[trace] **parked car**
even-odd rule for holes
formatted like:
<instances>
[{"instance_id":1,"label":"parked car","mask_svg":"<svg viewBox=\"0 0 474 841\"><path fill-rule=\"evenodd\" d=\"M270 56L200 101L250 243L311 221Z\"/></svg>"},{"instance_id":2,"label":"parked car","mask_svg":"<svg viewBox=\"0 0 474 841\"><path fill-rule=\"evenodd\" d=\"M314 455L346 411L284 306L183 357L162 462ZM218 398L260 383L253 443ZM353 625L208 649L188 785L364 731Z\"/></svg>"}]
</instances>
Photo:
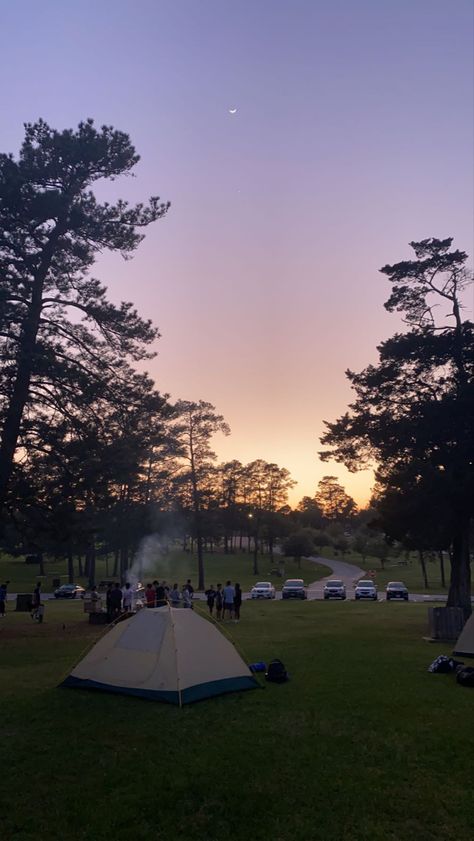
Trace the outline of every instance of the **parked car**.
<instances>
[{"instance_id":1,"label":"parked car","mask_svg":"<svg viewBox=\"0 0 474 841\"><path fill-rule=\"evenodd\" d=\"M388 582L386 589L386 600L396 599L400 600L401 599L408 601L409 597L408 589L403 582Z\"/></svg>"},{"instance_id":2,"label":"parked car","mask_svg":"<svg viewBox=\"0 0 474 841\"><path fill-rule=\"evenodd\" d=\"M285 599L293 598L306 599L307 597L307 592L304 583L303 579L290 579L285 581L282 590L282 598Z\"/></svg>"},{"instance_id":3,"label":"parked car","mask_svg":"<svg viewBox=\"0 0 474 841\"><path fill-rule=\"evenodd\" d=\"M346 589L344 583L340 580L331 580L326 582L323 591L324 599L337 598L344 600L346 599Z\"/></svg>"},{"instance_id":4,"label":"parked car","mask_svg":"<svg viewBox=\"0 0 474 841\"><path fill-rule=\"evenodd\" d=\"M54 591L54 595L56 599L63 598L70 598L72 599L77 597L84 598L85 593L85 589L80 585L74 584L63 584Z\"/></svg>"},{"instance_id":5,"label":"parked car","mask_svg":"<svg viewBox=\"0 0 474 841\"><path fill-rule=\"evenodd\" d=\"M355 589L355 600L363 599L377 600L377 590L375 585L372 580L361 580L357 582Z\"/></svg>"},{"instance_id":6,"label":"parked car","mask_svg":"<svg viewBox=\"0 0 474 841\"><path fill-rule=\"evenodd\" d=\"M251 599L275 599L276 591L275 593L275 588L271 582L257 582L251 590Z\"/></svg>"}]
</instances>

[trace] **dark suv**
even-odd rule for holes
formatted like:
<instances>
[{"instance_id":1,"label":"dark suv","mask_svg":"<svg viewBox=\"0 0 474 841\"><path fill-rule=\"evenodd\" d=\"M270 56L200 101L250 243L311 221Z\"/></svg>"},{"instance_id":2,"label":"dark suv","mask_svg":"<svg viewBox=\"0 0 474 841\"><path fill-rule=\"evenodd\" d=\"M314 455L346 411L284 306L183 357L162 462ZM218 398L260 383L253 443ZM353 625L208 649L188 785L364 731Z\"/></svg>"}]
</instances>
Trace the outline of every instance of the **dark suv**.
<instances>
[{"instance_id":1,"label":"dark suv","mask_svg":"<svg viewBox=\"0 0 474 841\"><path fill-rule=\"evenodd\" d=\"M402 599L408 601L409 595L408 590L405 585L401 582L388 582L386 589L386 600L396 599L398 600Z\"/></svg>"},{"instance_id":2,"label":"dark suv","mask_svg":"<svg viewBox=\"0 0 474 841\"><path fill-rule=\"evenodd\" d=\"M307 598L307 594L303 579L290 579L285 581L282 589L282 599L287 599L294 598L305 599Z\"/></svg>"}]
</instances>

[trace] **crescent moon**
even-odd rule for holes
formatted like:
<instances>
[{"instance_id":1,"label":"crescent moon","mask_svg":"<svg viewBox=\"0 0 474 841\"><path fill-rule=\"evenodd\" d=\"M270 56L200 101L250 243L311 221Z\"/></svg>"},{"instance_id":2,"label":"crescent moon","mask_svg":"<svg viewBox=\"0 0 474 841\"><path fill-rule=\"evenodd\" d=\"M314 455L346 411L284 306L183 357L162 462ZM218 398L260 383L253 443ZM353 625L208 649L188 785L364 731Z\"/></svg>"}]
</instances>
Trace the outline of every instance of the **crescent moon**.
<instances>
[{"instance_id":1,"label":"crescent moon","mask_svg":"<svg viewBox=\"0 0 474 841\"><path fill-rule=\"evenodd\" d=\"M229 114L233 115L237 113L237 108L233 108L235 109L228 109L229 113Z\"/></svg>"}]
</instances>

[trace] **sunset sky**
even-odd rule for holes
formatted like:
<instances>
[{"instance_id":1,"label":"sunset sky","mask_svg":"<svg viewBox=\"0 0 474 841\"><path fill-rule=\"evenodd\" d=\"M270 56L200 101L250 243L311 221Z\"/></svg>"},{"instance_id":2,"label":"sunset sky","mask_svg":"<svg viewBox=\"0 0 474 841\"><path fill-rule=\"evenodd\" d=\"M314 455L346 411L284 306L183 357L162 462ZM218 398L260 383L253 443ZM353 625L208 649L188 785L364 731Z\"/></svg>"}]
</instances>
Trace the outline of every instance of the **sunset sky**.
<instances>
[{"instance_id":1,"label":"sunset sky","mask_svg":"<svg viewBox=\"0 0 474 841\"><path fill-rule=\"evenodd\" d=\"M219 458L249 461L259 457L288 468L298 482L291 501L313 494L322 475L336 474L360 503L367 499L372 481L368 472L353 476L337 465L322 464L316 459L323 422L343 414L351 397L344 369L359 370L376 359L376 344L400 328L399 320L382 309L390 288L378 268L411 256L409 240L454 236L456 246L473 254L473 0L325 0L79 0L73 4L59 0L0 2L0 150L17 153L23 134L23 122L42 117L59 130L89 117L128 132L141 156L135 178L113 183L103 194L141 200L154 193L173 203L167 218L152 227L132 262L104 255L93 273L107 284L113 300L132 300L144 316L151 317L162 333L150 370L159 389L175 398L210 401L231 425L232 436L214 441Z\"/></svg>"}]
</instances>

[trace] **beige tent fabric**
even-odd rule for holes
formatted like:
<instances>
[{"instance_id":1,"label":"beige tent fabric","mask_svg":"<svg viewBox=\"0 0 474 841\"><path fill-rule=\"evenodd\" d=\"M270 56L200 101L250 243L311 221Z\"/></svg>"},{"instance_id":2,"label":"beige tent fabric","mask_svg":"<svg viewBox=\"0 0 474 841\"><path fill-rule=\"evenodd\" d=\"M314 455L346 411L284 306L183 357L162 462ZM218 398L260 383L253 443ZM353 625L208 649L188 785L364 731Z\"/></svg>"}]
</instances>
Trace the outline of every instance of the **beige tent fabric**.
<instances>
[{"instance_id":1,"label":"beige tent fabric","mask_svg":"<svg viewBox=\"0 0 474 841\"><path fill-rule=\"evenodd\" d=\"M216 626L193 610L165 606L153 609L143 609L129 619L117 624L102 638L73 670L63 685L133 694L181 704L220 693L256 687L257 682L235 648Z\"/></svg>"},{"instance_id":2,"label":"beige tent fabric","mask_svg":"<svg viewBox=\"0 0 474 841\"><path fill-rule=\"evenodd\" d=\"M198 615L194 610L170 608L174 626L177 654L177 666L181 689L201 683L238 676L249 676L249 670L235 648L214 624Z\"/></svg>"},{"instance_id":3,"label":"beige tent fabric","mask_svg":"<svg viewBox=\"0 0 474 841\"><path fill-rule=\"evenodd\" d=\"M453 653L456 655L470 656L474 657L474 614L471 615L465 624L458 639Z\"/></svg>"}]
</instances>

